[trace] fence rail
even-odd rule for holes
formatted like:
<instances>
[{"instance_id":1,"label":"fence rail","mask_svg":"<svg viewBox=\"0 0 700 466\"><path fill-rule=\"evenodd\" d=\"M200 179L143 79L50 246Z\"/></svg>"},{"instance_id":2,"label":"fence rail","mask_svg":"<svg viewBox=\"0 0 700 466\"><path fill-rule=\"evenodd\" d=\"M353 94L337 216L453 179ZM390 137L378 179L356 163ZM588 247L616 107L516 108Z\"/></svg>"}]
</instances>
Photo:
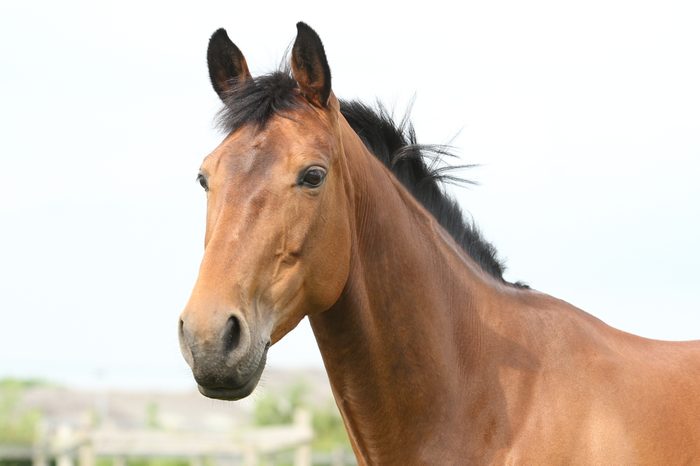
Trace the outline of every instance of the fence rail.
<instances>
[{"instance_id":1,"label":"fence rail","mask_svg":"<svg viewBox=\"0 0 700 466\"><path fill-rule=\"evenodd\" d=\"M5 460L22 460L31 459L33 455L33 448L30 446L1 445L0 445L0 459Z\"/></svg>"},{"instance_id":2,"label":"fence rail","mask_svg":"<svg viewBox=\"0 0 700 466\"><path fill-rule=\"evenodd\" d=\"M127 459L162 457L187 459L192 466L202 466L205 458L223 460L228 464L254 466L263 463L263 456L285 451L294 451L293 466L311 466L311 443L313 436L310 413L300 410L296 414L292 425L263 427L241 431L235 434L208 432L171 432L148 430L122 430L105 428L91 429L73 429L66 425L50 430L45 430L39 434L35 445L30 447L0 446L0 459L31 460L34 466L48 466L53 458L57 466L95 466L97 458L111 458L114 466L125 466Z\"/></svg>"}]
</instances>

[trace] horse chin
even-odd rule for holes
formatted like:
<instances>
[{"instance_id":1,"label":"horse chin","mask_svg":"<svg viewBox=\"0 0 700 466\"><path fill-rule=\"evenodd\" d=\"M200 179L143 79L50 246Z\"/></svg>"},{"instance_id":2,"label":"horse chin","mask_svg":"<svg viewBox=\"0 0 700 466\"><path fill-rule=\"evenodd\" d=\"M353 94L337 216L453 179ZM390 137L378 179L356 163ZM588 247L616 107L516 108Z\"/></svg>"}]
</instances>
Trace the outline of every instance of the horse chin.
<instances>
[{"instance_id":1,"label":"horse chin","mask_svg":"<svg viewBox=\"0 0 700 466\"><path fill-rule=\"evenodd\" d=\"M267 348L266 347L259 362L257 367L250 377L239 384L235 385L229 385L207 386L198 383L198 389L201 394L209 398L230 401L236 401L245 398L253 392L259 381L266 364Z\"/></svg>"},{"instance_id":2,"label":"horse chin","mask_svg":"<svg viewBox=\"0 0 700 466\"><path fill-rule=\"evenodd\" d=\"M251 394L257 384L258 379L253 379L241 387L233 388L218 387L214 388L208 388L198 384L198 389L201 394L209 398L228 401L236 401L246 397Z\"/></svg>"}]
</instances>

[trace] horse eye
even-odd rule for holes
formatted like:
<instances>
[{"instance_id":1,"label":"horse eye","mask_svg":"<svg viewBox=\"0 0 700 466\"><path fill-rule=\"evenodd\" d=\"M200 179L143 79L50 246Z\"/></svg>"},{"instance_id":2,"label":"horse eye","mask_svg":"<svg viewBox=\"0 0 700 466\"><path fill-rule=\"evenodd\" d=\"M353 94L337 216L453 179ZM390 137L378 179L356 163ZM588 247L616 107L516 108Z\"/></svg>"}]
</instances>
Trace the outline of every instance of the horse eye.
<instances>
[{"instance_id":1,"label":"horse eye","mask_svg":"<svg viewBox=\"0 0 700 466\"><path fill-rule=\"evenodd\" d=\"M326 176L326 170L318 166L314 166L307 169L303 174L300 180L300 184L308 187L315 188L319 187L323 182Z\"/></svg>"},{"instance_id":2,"label":"horse eye","mask_svg":"<svg viewBox=\"0 0 700 466\"><path fill-rule=\"evenodd\" d=\"M207 180L201 173L197 175L197 180L204 190L207 191L209 190Z\"/></svg>"}]
</instances>

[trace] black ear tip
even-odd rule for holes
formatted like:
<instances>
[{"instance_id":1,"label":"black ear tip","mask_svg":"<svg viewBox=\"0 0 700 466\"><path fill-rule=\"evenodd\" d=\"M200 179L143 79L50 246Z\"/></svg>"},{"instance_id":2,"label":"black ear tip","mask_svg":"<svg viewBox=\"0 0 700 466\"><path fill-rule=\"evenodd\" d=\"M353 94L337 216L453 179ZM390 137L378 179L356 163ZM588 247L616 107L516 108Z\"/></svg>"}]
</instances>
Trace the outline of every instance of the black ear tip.
<instances>
[{"instance_id":1,"label":"black ear tip","mask_svg":"<svg viewBox=\"0 0 700 466\"><path fill-rule=\"evenodd\" d=\"M231 41L230 40L226 31L224 28L218 28L212 35L210 39L210 42L217 41L222 39Z\"/></svg>"},{"instance_id":2,"label":"black ear tip","mask_svg":"<svg viewBox=\"0 0 700 466\"><path fill-rule=\"evenodd\" d=\"M318 35L309 25L304 22L301 21L296 24L298 34L307 34L309 33L317 37L318 37Z\"/></svg>"}]
</instances>

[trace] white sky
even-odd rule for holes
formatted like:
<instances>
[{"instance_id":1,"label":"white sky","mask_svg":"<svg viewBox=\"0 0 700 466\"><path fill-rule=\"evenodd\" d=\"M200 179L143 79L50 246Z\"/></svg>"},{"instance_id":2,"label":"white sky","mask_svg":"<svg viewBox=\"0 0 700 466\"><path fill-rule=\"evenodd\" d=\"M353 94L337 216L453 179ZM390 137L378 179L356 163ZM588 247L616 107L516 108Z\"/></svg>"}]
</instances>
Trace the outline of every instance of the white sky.
<instances>
[{"instance_id":1,"label":"white sky","mask_svg":"<svg viewBox=\"0 0 700 466\"><path fill-rule=\"evenodd\" d=\"M700 338L700 246L700 5L695 1L555 1L427 2L414 6L389 6L381 2L357 2L331 8L328 2L165 2L70 2L3 1L0 10L0 376L39 376L74 384L173 387L192 386L191 377L177 347L176 321L193 285L202 251L205 199L195 179L199 162L222 138L212 127L219 101L209 84L205 56L209 34L222 25L243 51L254 74L274 69L294 37L298 19L310 23L324 40L337 96L373 101L377 97L400 113L415 93L414 119L420 142L443 143L454 137L464 162L483 164L467 174L482 186L455 192L464 208L469 211L509 264L508 277L572 302L617 327L649 337L672 339ZM291 367L322 364L306 322L270 351L270 365Z\"/></svg>"}]
</instances>

